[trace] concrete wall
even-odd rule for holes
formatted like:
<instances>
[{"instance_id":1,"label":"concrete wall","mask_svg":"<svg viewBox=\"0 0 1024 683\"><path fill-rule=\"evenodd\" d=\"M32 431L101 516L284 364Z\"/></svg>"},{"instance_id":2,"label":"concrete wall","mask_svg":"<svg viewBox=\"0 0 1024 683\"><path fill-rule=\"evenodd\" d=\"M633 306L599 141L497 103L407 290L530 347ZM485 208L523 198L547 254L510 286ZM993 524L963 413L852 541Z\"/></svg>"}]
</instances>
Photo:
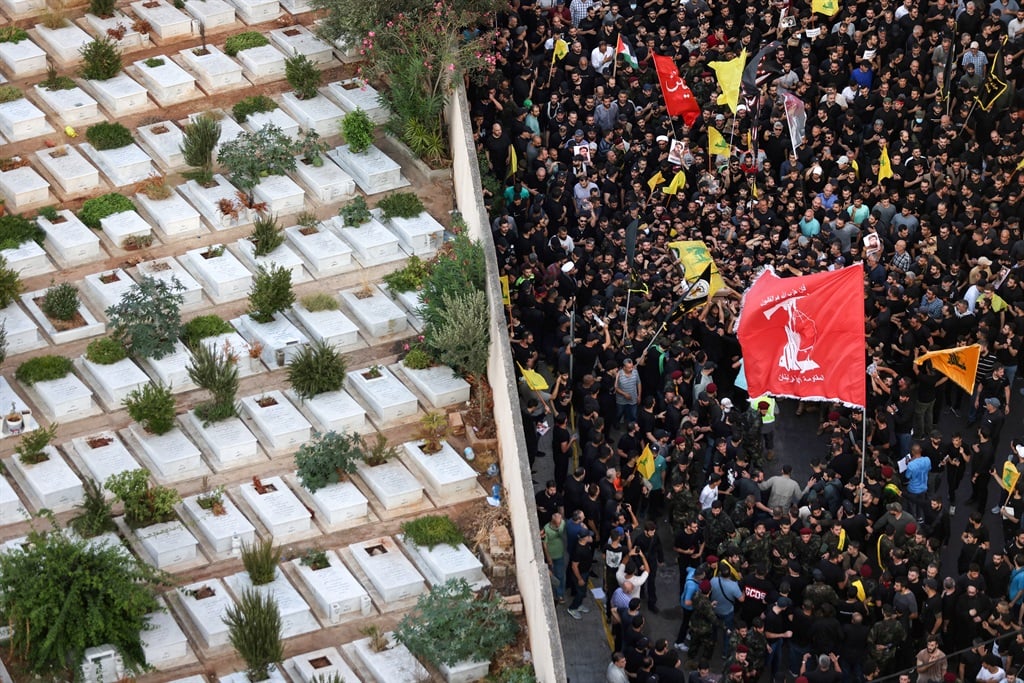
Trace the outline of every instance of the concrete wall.
<instances>
[{"instance_id":1,"label":"concrete wall","mask_svg":"<svg viewBox=\"0 0 1024 683\"><path fill-rule=\"evenodd\" d=\"M491 324L488 379L493 391L504 495L509 509L514 540L517 580L529 629L529 639L537 680L541 683L564 683L566 679L564 658L554 605L554 598L541 546L530 469L527 459L516 381L494 254L494 247L484 206L465 89L460 86L451 100L448 113L449 133L453 162L453 177L456 205L466 221L471 236L481 242L487 255L487 293Z\"/></svg>"}]
</instances>

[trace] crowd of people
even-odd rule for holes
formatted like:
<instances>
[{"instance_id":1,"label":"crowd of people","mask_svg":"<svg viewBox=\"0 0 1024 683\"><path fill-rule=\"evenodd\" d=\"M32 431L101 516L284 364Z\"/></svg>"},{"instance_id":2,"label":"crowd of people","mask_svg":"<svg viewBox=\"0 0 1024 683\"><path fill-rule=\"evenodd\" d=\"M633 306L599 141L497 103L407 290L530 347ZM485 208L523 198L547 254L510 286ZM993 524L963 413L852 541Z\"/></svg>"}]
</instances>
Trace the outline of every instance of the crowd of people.
<instances>
[{"instance_id":1,"label":"crowd of people","mask_svg":"<svg viewBox=\"0 0 1024 683\"><path fill-rule=\"evenodd\" d=\"M509 281L511 347L517 364L551 379L545 392L523 388L523 416L531 465L540 457L539 439L550 431L553 474L535 498L555 597L575 620L588 611L588 586L602 586L616 642L607 682L805 681L815 683L894 679L926 683L1012 680L1024 665L1024 540L1021 486L999 489L1002 462L1024 460L1024 429L1011 416L1024 331L1024 180L1018 167L1024 148L1017 82L1024 49L1024 11L1015 0L865 0L761 3L717 0L623 2L516 0L497 18L493 71L470 85L471 114L499 268ZM863 263L868 390L864 410L746 395L735 328L742 293L767 265L783 276L805 274ZM675 304L696 273L684 273L670 242L703 240L725 285L706 305L685 312ZM982 346L976 383L968 392L916 357L927 351L976 343ZM735 108L725 101L712 64L758 53L775 40L777 48L756 65L758 93L745 92ZM652 56L670 55L702 110L694 122L667 115ZM816 420L821 443L775 444L777 420ZM681 605L678 633L655 639L644 616ZM674 560L679 570L678 592L656 591L658 568ZM784 108L788 94L803 102L804 129ZM627 227L638 227L634 258L627 260ZM637 465L646 446L653 452L654 471ZM708 149L712 127L730 149Z\"/></svg>"}]
</instances>

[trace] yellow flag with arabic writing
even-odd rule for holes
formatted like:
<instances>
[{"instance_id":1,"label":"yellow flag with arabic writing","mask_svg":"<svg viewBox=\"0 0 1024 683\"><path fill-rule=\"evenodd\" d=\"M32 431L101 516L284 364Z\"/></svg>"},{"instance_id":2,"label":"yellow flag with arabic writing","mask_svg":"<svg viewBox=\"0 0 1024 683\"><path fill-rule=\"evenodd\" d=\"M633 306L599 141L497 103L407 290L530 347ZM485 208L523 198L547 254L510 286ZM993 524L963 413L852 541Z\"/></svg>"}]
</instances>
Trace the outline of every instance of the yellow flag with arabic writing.
<instances>
[{"instance_id":1,"label":"yellow flag with arabic writing","mask_svg":"<svg viewBox=\"0 0 1024 683\"><path fill-rule=\"evenodd\" d=\"M665 182L665 180L661 172L659 171L647 181L647 183L652 193L657 187L657 186Z\"/></svg>"},{"instance_id":2,"label":"yellow flag with arabic writing","mask_svg":"<svg viewBox=\"0 0 1024 683\"><path fill-rule=\"evenodd\" d=\"M877 180L880 184L884 179L893 177L894 175L892 168L891 161L886 147L883 147L880 158L879 165L879 170Z\"/></svg>"},{"instance_id":3,"label":"yellow flag with arabic writing","mask_svg":"<svg viewBox=\"0 0 1024 683\"><path fill-rule=\"evenodd\" d=\"M671 242L666 245L676 253L685 270L685 276L688 283L692 284L700 278L709 263L711 266L711 277L709 285L708 300L712 298L718 290L723 289L725 285L707 246L703 241L695 240Z\"/></svg>"},{"instance_id":4,"label":"yellow flag with arabic writing","mask_svg":"<svg viewBox=\"0 0 1024 683\"><path fill-rule=\"evenodd\" d=\"M1010 461L1006 461L1003 466L1003 468L999 482L1000 486L1004 488L1007 492L1011 492L1015 488L1020 477L1020 473L1014 465Z\"/></svg>"},{"instance_id":5,"label":"yellow flag with arabic writing","mask_svg":"<svg viewBox=\"0 0 1024 683\"><path fill-rule=\"evenodd\" d=\"M673 178L667 187L662 187L662 192L667 195L674 195L679 191L685 188L686 182L686 177L684 171L678 171Z\"/></svg>"},{"instance_id":6,"label":"yellow flag with arabic writing","mask_svg":"<svg viewBox=\"0 0 1024 683\"><path fill-rule=\"evenodd\" d=\"M568 54L569 50L567 42L560 38L555 40L552 58L552 64L559 60L563 59Z\"/></svg>"},{"instance_id":7,"label":"yellow flag with arabic writing","mask_svg":"<svg viewBox=\"0 0 1024 683\"><path fill-rule=\"evenodd\" d=\"M643 450L636 463L636 468L643 478L649 480L656 470L655 460L654 455L649 445L645 445Z\"/></svg>"},{"instance_id":8,"label":"yellow flag with arabic writing","mask_svg":"<svg viewBox=\"0 0 1024 683\"><path fill-rule=\"evenodd\" d=\"M517 363L517 364L529 389L536 391L547 390L549 386L546 380L539 372L526 368L521 364Z\"/></svg>"},{"instance_id":9,"label":"yellow flag with arabic writing","mask_svg":"<svg viewBox=\"0 0 1024 683\"><path fill-rule=\"evenodd\" d=\"M812 12L830 17L832 17L840 10L838 0L812 0Z\"/></svg>"},{"instance_id":10,"label":"yellow flag with arabic writing","mask_svg":"<svg viewBox=\"0 0 1024 683\"><path fill-rule=\"evenodd\" d=\"M915 365L919 365L927 360L931 361L933 367L969 393L973 393L975 384L980 353L980 345L974 343L973 345L933 351L924 354L914 360Z\"/></svg>"},{"instance_id":11,"label":"yellow flag with arabic writing","mask_svg":"<svg viewBox=\"0 0 1024 683\"><path fill-rule=\"evenodd\" d=\"M708 151L709 155L723 155L728 156L731 151L730 146L721 133L713 127L708 126Z\"/></svg>"}]
</instances>

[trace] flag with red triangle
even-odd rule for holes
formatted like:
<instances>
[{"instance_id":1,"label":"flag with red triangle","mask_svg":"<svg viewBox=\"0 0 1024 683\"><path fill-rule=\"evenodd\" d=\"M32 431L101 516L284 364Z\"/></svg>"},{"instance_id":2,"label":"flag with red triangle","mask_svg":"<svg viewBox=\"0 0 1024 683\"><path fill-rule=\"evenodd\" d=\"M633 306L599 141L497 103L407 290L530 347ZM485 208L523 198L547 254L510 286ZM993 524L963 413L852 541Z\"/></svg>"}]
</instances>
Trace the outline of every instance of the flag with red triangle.
<instances>
[{"instance_id":1,"label":"flag with red triangle","mask_svg":"<svg viewBox=\"0 0 1024 683\"><path fill-rule=\"evenodd\" d=\"M618 37L616 49L616 56L621 56L626 65L635 69L639 68L637 59L633 48L629 42L620 34Z\"/></svg>"}]
</instances>

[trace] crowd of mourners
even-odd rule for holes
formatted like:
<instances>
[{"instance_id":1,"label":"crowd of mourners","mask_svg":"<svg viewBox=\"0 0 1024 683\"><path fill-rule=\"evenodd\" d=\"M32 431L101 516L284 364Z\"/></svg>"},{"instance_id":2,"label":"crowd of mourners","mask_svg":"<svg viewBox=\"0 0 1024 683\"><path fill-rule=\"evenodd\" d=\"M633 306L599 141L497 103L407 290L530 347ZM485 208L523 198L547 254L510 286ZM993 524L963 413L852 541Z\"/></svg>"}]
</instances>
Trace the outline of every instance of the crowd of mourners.
<instances>
[{"instance_id":1,"label":"crowd of mourners","mask_svg":"<svg viewBox=\"0 0 1024 683\"><path fill-rule=\"evenodd\" d=\"M1015 88L1024 51L1024 11L1015 0L855 0L817 5L728 0L571 1L516 0L498 16L493 70L470 86L471 114L499 268L510 282L509 325L515 362L550 379L545 391L521 390L528 456L552 458L554 475L535 496L555 599L576 620L591 609L590 588L600 587L615 640L607 682L790 681L821 683L873 680L995 682L1010 680L1024 668L1024 541L1022 488L998 488L1003 462L1024 460L1024 428L1010 417L1024 334L1024 192L1021 100ZM866 410L748 396L737 378L743 357L734 331L742 293L766 265L785 276L811 273L863 263L868 366ZM674 305L685 286L683 270L669 242L705 241L726 286L702 307L682 314ZM711 64L756 52L776 40L780 46L758 66L759 96L727 107ZM703 112L692 125L667 116L652 59L654 54L671 56ZM980 343L977 384L968 392L916 358L926 351ZM815 420L820 441L775 447L778 420ZM652 634L644 616L682 606L676 634ZM788 92L804 103L806 126L794 143L783 103ZM673 561L679 567L678 591L656 591L657 573ZM708 127L722 133L730 154L708 154ZM626 229L637 221L635 257L627 262ZM645 446L654 452L654 472L637 468ZM638 66L615 54L622 35ZM664 190L681 170L685 182L671 195ZM551 453L539 451L540 437L550 431ZM794 479L793 464L812 476Z\"/></svg>"}]
</instances>

